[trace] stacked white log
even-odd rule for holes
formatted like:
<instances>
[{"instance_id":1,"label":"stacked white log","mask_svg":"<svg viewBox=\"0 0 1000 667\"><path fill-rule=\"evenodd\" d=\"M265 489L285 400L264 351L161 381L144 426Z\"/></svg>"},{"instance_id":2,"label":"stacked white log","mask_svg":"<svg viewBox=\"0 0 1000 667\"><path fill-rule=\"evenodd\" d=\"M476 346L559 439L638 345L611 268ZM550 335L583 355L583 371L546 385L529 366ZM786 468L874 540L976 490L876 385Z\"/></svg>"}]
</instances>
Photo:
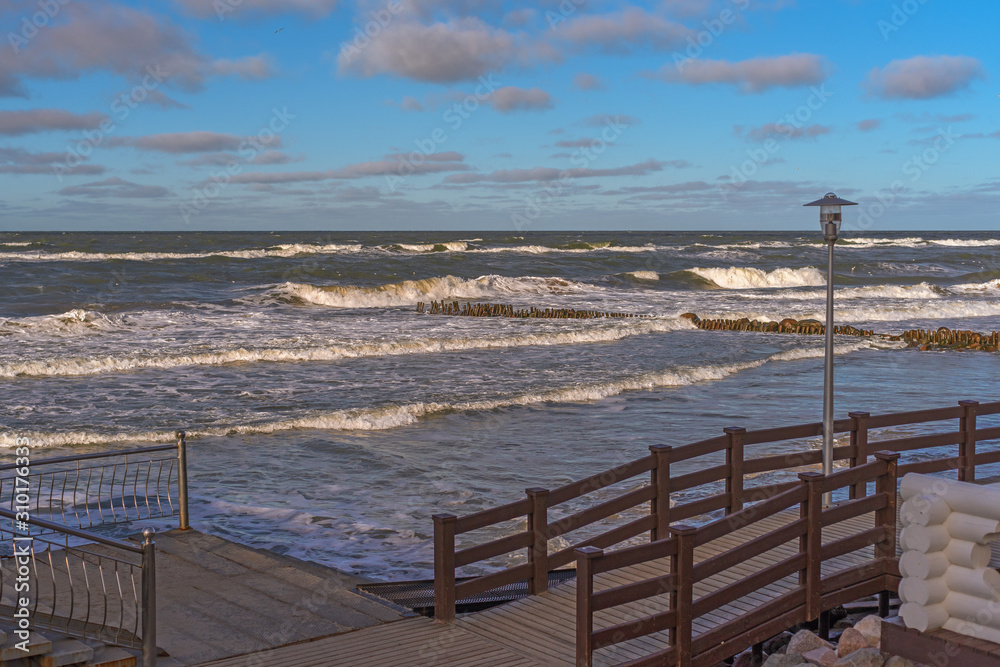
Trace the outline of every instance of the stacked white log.
<instances>
[{"instance_id":1,"label":"stacked white log","mask_svg":"<svg viewBox=\"0 0 1000 667\"><path fill-rule=\"evenodd\" d=\"M906 627L924 631L943 628L965 635L1000 643L1000 573L990 568L991 550L989 544L1000 536L1000 488L984 486L911 473L902 478L899 492L904 501L900 509L902 555L899 564L902 577L899 588L901 602L900 615Z\"/></svg>"}]
</instances>

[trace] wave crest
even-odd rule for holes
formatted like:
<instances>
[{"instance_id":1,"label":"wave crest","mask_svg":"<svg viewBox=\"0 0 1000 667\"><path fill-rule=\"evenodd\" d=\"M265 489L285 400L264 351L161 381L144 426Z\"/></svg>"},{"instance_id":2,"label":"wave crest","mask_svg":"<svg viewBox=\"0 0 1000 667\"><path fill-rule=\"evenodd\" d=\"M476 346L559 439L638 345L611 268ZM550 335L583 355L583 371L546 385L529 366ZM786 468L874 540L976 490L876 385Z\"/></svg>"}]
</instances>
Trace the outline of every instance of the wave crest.
<instances>
[{"instance_id":1,"label":"wave crest","mask_svg":"<svg viewBox=\"0 0 1000 667\"><path fill-rule=\"evenodd\" d=\"M210 366L240 363L297 362L322 362L353 358L363 358L437 353L461 350L476 350L536 346L568 345L611 342L637 335L668 332L692 326L685 320L671 319L616 322L612 325L573 331L498 337L454 338L430 338L390 341L378 343L338 344L297 348L233 349L205 353L150 356L116 356L73 358L60 358L0 363L0 377L37 377L93 375L154 368L159 369L187 366Z\"/></svg>"},{"instance_id":2,"label":"wave crest","mask_svg":"<svg viewBox=\"0 0 1000 667\"><path fill-rule=\"evenodd\" d=\"M341 285L319 286L302 283L284 283L269 291L268 296L288 301L344 308L390 307L411 305L421 301L455 299L475 299L524 294L566 294L600 290L600 287L554 277L507 277L496 275L487 275L472 279L464 279L449 275L418 280L411 280L375 286L347 286Z\"/></svg>"},{"instance_id":3,"label":"wave crest","mask_svg":"<svg viewBox=\"0 0 1000 667\"><path fill-rule=\"evenodd\" d=\"M817 269L809 267L795 269L789 268L778 268L771 271L765 271L752 267L734 267L725 268L692 268L687 271L724 289L750 289L796 287L809 286L822 286L826 284L825 276Z\"/></svg>"},{"instance_id":4,"label":"wave crest","mask_svg":"<svg viewBox=\"0 0 1000 667\"><path fill-rule=\"evenodd\" d=\"M760 367L770 362L823 357L823 347L789 350L756 360L731 364L676 368L646 373L613 381L471 401L453 402L426 402L337 411L272 422L188 430L189 437L222 436L238 434L266 434L297 429L352 430L386 430L416 423L421 419L437 415L461 412L479 412L545 403L578 403L599 400L631 391L648 390L721 380L743 371ZM57 433L19 433L17 437L31 437L35 446L57 446L119 442L170 442L174 437L173 432L116 433L112 434L76 431ZM866 340L836 346L835 353L846 354L872 346ZM15 436L10 433L0 433L0 447L14 447Z\"/></svg>"}]
</instances>

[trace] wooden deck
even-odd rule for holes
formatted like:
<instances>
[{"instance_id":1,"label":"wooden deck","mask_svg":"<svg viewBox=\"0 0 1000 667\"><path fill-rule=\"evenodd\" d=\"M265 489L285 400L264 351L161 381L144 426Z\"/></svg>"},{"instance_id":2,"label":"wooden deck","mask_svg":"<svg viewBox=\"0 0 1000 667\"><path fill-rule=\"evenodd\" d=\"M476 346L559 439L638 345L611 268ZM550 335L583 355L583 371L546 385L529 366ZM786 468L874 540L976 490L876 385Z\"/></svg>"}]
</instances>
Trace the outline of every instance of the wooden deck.
<instances>
[{"instance_id":1,"label":"wooden deck","mask_svg":"<svg viewBox=\"0 0 1000 667\"><path fill-rule=\"evenodd\" d=\"M540 666L573 665L575 661L575 621L576 583L575 579L543 593L477 613L461 616L450 626L422 617L403 620L335 636L261 652L253 655L205 663L205 667L245 667L249 665L281 665L285 667L370 666ZM791 576L734 602L713 613L696 620L694 633L698 634L754 610L757 606L793 589L798 580ZM786 511L764 519L694 550L697 563L780 527L799 517L797 511ZM695 587L695 596L702 596L799 552L795 541L700 582ZM597 651L594 664L605 665L617 664L667 648L665 632ZM597 588L607 588L669 573L666 559L597 576ZM597 613L595 625L600 627L628 621L664 608L667 595ZM871 514L824 529L824 544L854 534L872 526L875 518ZM872 559L871 546L824 564L824 576Z\"/></svg>"}]
</instances>

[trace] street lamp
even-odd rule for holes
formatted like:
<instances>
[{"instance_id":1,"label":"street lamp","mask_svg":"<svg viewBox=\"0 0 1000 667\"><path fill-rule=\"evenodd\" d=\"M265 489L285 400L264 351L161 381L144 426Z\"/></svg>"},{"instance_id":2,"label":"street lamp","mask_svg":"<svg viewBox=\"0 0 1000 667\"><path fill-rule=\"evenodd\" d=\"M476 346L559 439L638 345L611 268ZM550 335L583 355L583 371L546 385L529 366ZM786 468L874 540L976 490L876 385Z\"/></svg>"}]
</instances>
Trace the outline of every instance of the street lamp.
<instances>
[{"instance_id":1,"label":"street lamp","mask_svg":"<svg viewBox=\"0 0 1000 667\"><path fill-rule=\"evenodd\" d=\"M823 426L823 452L822 471L824 475L830 475L833 470L833 339L834 329L833 306L834 284L834 246L838 238L842 220L840 207L858 204L839 198L833 193L828 193L822 198L803 206L820 206L820 223L828 249L827 293L825 334L826 338L824 383ZM832 505L832 491L823 495L823 506Z\"/></svg>"}]
</instances>

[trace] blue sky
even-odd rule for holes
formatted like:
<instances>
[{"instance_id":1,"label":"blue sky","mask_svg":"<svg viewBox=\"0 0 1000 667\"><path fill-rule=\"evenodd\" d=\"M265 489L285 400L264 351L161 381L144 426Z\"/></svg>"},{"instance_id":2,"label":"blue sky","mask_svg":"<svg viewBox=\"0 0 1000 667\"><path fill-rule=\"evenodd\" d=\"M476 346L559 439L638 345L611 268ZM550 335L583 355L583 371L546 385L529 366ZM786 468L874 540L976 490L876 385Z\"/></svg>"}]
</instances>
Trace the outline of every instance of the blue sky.
<instances>
[{"instance_id":1,"label":"blue sky","mask_svg":"<svg viewBox=\"0 0 1000 667\"><path fill-rule=\"evenodd\" d=\"M669 0L643 3L573 0L526 3L459 0L171 0L143 3L70 0L0 0L0 228L25 230L90 229L415 229L811 229L814 210L799 207L831 190L862 204L845 214L845 225L858 231L913 229L993 229L1000 192L996 155L1000 144L1000 55L993 36L1000 14L997 4L924 1Z\"/></svg>"}]
</instances>

